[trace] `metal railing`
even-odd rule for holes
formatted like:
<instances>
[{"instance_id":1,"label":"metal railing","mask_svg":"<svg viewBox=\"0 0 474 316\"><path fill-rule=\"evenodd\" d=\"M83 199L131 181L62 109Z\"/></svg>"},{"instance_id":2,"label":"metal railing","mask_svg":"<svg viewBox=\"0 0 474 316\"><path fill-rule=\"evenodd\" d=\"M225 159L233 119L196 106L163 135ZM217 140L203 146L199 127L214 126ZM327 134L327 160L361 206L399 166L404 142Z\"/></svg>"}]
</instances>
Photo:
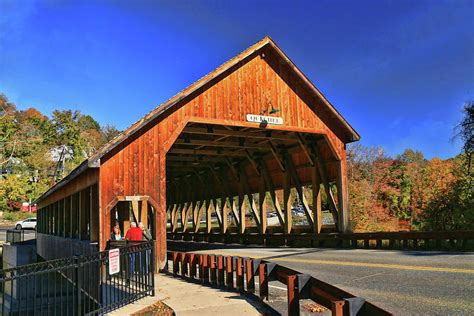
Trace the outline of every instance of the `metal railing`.
<instances>
[{"instance_id":1,"label":"metal railing","mask_svg":"<svg viewBox=\"0 0 474 316\"><path fill-rule=\"evenodd\" d=\"M112 249L118 247L120 252L119 258L120 268L117 274L109 274L109 252L105 251L89 256L78 256L32 264L4 270L0 270L0 315L97 315L106 313L137 300L148 295L154 295L154 251L153 242L136 242L119 245L111 245Z\"/></svg>"},{"instance_id":2,"label":"metal railing","mask_svg":"<svg viewBox=\"0 0 474 316\"><path fill-rule=\"evenodd\" d=\"M314 233L294 233L290 234L280 233L272 233L262 234L250 232L242 234L234 233L220 234L222 233L186 232L168 232L166 237L170 240L183 240L187 241L250 244L267 245L281 246L282 245L300 247L326 247L349 248L403 249L444 250L469 250L474 249L474 230L464 230L462 231L440 231L424 232L420 231L398 232L349 233L326 233L317 235Z\"/></svg>"},{"instance_id":3,"label":"metal railing","mask_svg":"<svg viewBox=\"0 0 474 316\"><path fill-rule=\"evenodd\" d=\"M310 299L320 305L332 311L332 315L338 316L347 315L378 315L385 316L393 314L361 298L353 295L336 287L310 276L277 264L263 260L231 256L178 252L168 252L168 264L170 261L173 275L200 281L204 284L215 286L225 287L230 290L235 290L252 294L256 293L256 278L258 279L259 297L262 301L269 298L269 289L268 282L273 281L279 281L287 286L287 300L288 316L300 315L300 299Z\"/></svg>"},{"instance_id":4,"label":"metal railing","mask_svg":"<svg viewBox=\"0 0 474 316\"><path fill-rule=\"evenodd\" d=\"M23 230L9 229L8 229L6 233L6 242L9 242L10 244L19 243L24 241L24 232Z\"/></svg>"}]
</instances>

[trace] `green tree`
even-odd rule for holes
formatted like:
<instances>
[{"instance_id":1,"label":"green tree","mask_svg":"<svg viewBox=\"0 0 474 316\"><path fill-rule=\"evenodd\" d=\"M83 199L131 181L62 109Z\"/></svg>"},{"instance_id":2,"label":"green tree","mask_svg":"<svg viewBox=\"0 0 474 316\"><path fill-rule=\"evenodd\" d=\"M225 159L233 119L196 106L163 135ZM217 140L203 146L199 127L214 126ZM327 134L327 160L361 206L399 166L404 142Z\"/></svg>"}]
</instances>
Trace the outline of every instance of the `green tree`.
<instances>
[{"instance_id":1,"label":"green tree","mask_svg":"<svg viewBox=\"0 0 474 316\"><path fill-rule=\"evenodd\" d=\"M471 174L472 157L474 150L474 100L471 100L465 103L463 109L463 118L456 128L456 133L455 137L460 137L464 144L463 147L463 152L465 156L466 160L466 170L468 174Z\"/></svg>"}]
</instances>

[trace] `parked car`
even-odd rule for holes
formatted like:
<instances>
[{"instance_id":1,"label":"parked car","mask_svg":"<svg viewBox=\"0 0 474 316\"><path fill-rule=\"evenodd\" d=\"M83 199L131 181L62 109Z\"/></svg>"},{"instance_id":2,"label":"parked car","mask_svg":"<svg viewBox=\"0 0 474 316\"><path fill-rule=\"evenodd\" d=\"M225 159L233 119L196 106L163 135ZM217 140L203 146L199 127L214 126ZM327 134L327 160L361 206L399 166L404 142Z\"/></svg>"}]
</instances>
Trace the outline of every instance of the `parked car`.
<instances>
[{"instance_id":1,"label":"parked car","mask_svg":"<svg viewBox=\"0 0 474 316\"><path fill-rule=\"evenodd\" d=\"M15 229L19 230L26 229L36 229L36 225L37 219L35 218L30 218L22 221L18 221L15 225Z\"/></svg>"}]
</instances>

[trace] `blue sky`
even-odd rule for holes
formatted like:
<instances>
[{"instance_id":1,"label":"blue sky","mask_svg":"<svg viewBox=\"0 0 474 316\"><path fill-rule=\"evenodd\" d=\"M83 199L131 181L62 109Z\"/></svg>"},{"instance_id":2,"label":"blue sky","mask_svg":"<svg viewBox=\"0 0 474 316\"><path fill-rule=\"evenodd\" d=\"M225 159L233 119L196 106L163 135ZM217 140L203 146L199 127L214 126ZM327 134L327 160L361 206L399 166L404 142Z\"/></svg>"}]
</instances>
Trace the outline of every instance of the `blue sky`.
<instances>
[{"instance_id":1,"label":"blue sky","mask_svg":"<svg viewBox=\"0 0 474 316\"><path fill-rule=\"evenodd\" d=\"M49 115L54 109L77 109L96 118L101 124L111 123L123 130L148 112L208 72L265 36L270 35L361 135L363 144L383 146L389 154L395 155L407 148L420 149L427 158L453 156L460 152L460 141L451 141L453 128L460 119L463 102L474 97L474 1L249 1L28 1L0 0L0 90L21 108L34 107Z\"/></svg>"}]
</instances>

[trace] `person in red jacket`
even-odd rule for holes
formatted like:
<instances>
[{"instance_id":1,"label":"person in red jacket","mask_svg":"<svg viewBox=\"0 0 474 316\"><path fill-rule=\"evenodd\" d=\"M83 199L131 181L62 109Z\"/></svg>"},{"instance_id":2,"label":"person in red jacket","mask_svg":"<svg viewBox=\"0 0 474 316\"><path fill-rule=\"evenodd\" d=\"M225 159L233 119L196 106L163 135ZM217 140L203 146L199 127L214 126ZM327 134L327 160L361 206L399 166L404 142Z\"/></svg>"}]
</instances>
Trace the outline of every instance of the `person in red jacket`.
<instances>
[{"instance_id":1,"label":"person in red jacket","mask_svg":"<svg viewBox=\"0 0 474 316\"><path fill-rule=\"evenodd\" d=\"M142 241L143 237L143 231L139 228L137 226L136 222L132 222L131 225L131 227L127 232L125 236L126 241L127 240L134 241Z\"/></svg>"},{"instance_id":2,"label":"person in red jacket","mask_svg":"<svg viewBox=\"0 0 474 316\"><path fill-rule=\"evenodd\" d=\"M142 241L143 237L143 233L141 229L137 226L136 222L132 222L130 228L127 232L125 236L125 239L131 241ZM137 254L133 252L129 254L129 277L127 280L127 285L131 284L130 283L130 279L134 277L133 276L135 271L136 259Z\"/></svg>"}]
</instances>

